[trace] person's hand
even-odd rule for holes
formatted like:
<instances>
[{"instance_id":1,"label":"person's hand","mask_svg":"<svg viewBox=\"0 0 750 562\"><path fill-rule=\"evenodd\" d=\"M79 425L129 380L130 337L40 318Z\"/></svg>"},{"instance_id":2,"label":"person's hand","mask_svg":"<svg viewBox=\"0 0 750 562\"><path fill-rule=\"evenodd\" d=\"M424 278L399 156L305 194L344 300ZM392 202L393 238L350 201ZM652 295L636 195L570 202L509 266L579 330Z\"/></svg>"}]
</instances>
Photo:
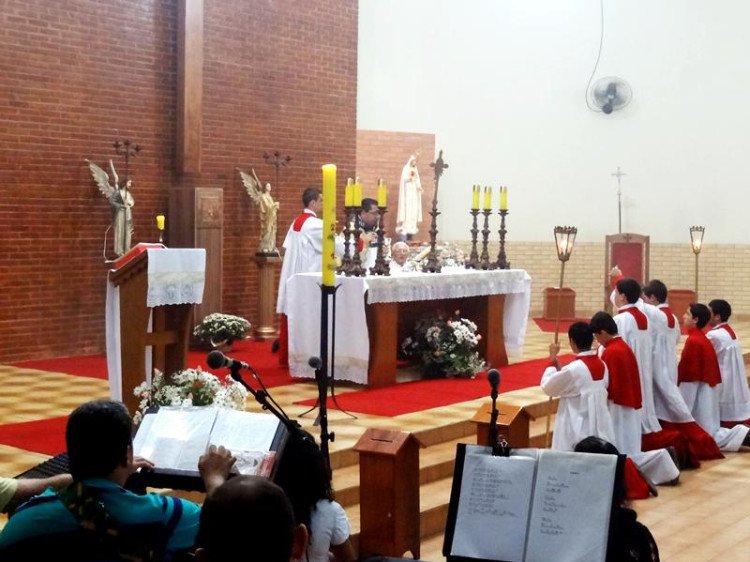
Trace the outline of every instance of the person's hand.
<instances>
[{"instance_id":1,"label":"person's hand","mask_svg":"<svg viewBox=\"0 0 750 562\"><path fill-rule=\"evenodd\" d=\"M198 464L199 471L204 481L207 494L209 494L226 480L236 460L229 450L222 446L211 445L205 454L200 457Z\"/></svg>"},{"instance_id":2,"label":"person's hand","mask_svg":"<svg viewBox=\"0 0 750 562\"><path fill-rule=\"evenodd\" d=\"M134 456L134 465L136 469L148 472L154 471L155 465L151 460L138 456Z\"/></svg>"},{"instance_id":3,"label":"person's hand","mask_svg":"<svg viewBox=\"0 0 750 562\"><path fill-rule=\"evenodd\" d=\"M555 362L557 361L557 355L559 352L560 348L560 344L558 343L551 343L549 346L549 357L550 361Z\"/></svg>"},{"instance_id":4,"label":"person's hand","mask_svg":"<svg viewBox=\"0 0 750 562\"><path fill-rule=\"evenodd\" d=\"M611 270L610 269L609 276L612 277L621 276L622 272L619 267L615 264Z\"/></svg>"}]
</instances>

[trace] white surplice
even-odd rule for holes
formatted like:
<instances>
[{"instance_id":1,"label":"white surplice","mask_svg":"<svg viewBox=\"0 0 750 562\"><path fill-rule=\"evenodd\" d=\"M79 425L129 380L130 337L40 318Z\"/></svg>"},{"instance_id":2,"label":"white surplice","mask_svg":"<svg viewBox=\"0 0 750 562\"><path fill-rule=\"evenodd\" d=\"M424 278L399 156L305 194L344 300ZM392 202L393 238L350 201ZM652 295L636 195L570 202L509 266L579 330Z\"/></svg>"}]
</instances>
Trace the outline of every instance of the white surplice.
<instances>
[{"instance_id":1,"label":"white surplice","mask_svg":"<svg viewBox=\"0 0 750 562\"><path fill-rule=\"evenodd\" d=\"M294 223L290 227L283 244L285 251L280 276L276 312L287 314L287 282L294 274L317 272L322 271L322 240L323 222L312 210L304 209L303 213L312 215L301 226L297 232L294 227Z\"/></svg>"},{"instance_id":2,"label":"white surplice","mask_svg":"<svg viewBox=\"0 0 750 562\"><path fill-rule=\"evenodd\" d=\"M718 359L721 373L722 383L719 388L720 421L744 421L750 418L750 392L748 388L747 375L742 353L741 344L726 323L722 323L709 330L706 334L713 346Z\"/></svg>"},{"instance_id":3,"label":"white surplice","mask_svg":"<svg viewBox=\"0 0 750 562\"><path fill-rule=\"evenodd\" d=\"M554 366L550 366L544 371L541 382L542 389L550 396L559 397L559 403L555 419L552 448L557 450L572 451L577 443L588 436L597 436L610 442L615 439L611 420L607 406L607 389L608 377L605 365L603 380L593 380L590 370L582 360L576 359L558 371ZM578 354L578 357L595 355L594 351L586 351Z\"/></svg>"}]
</instances>

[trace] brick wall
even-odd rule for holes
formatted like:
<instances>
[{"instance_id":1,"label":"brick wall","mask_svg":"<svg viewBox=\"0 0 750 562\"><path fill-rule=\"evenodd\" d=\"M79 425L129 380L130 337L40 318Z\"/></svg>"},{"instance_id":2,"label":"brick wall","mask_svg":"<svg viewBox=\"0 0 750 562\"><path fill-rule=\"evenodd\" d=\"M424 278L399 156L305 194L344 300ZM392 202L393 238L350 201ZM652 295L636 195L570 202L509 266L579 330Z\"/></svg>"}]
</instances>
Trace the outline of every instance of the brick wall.
<instances>
[{"instance_id":1,"label":"brick wall","mask_svg":"<svg viewBox=\"0 0 750 562\"><path fill-rule=\"evenodd\" d=\"M420 153L417 163L420 179L424 190L422 199L423 207L423 219L418 234L414 237L414 241L428 241L431 217L428 213L432 204L433 173L428 164L435 159L435 134L370 130L357 130L356 169L363 184L363 196L376 198L376 187L378 178L383 178L389 187L388 196L388 211L385 216L386 235L393 238L397 215L398 195L401 173L410 155L416 151Z\"/></svg>"},{"instance_id":2,"label":"brick wall","mask_svg":"<svg viewBox=\"0 0 750 562\"><path fill-rule=\"evenodd\" d=\"M144 147L132 164L135 242L156 240L154 216L167 211L168 189L181 183L223 188L225 205L223 296L225 312L241 314L252 320L256 315L257 275L252 261L259 233L257 210L243 190L234 168L254 166L262 180L276 180L262 158L263 151L279 150L294 157L273 193L281 202L280 239L300 207L300 192L306 185L320 182L320 163L337 162L341 176L354 175L355 159L357 3L344 0L325 0L321 2L228 0L205 3L203 129L203 167L201 177L178 179L174 172L176 85L176 0L147 0L136 3L94 0L75 0L59 3L36 0L8 0L0 13L0 168L0 361L101 352L104 345L104 309L106 269L102 256L104 232L111 219L110 207L91 181L84 157L102 164L115 155L110 144L117 138L128 138Z\"/></svg>"}]
</instances>

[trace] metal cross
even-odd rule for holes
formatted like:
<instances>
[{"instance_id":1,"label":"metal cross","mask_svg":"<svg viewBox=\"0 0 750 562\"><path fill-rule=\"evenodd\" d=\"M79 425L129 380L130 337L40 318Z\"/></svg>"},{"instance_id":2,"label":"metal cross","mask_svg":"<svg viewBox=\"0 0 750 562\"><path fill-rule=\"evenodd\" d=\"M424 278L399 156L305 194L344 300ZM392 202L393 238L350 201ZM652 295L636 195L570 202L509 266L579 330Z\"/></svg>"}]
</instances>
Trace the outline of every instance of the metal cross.
<instances>
[{"instance_id":1,"label":"metal cross","mask_svg":"<svg viewBox=\"0 0 750 562\"><path fill-rule=\"evenodd\" d=\"M264 160L269 164L274 166L275 170L275 183L274 187L280 194L279 176L281 167L285 167L292 159L289 155L282 156L279 150L277 150L270 154L266 151L263 155Z\"/></svg>"},{"instance_id":2,"label":"metal cross","mask_svg":"<svg viewBox=\"0 0 750 562\"><path fill-rule=\"evenodd\" d=\"M125 173L124 182L126 185L129 178L129 166L130 158L138 154L142 148L140 145L131 143L130 139L125 139L123 142L118 139L113 143L117 155L124 155L125 159Z\"/></svg>"},{"instance_id":3,"label":"metal cross","mask_svg":"<svg viewBox=\"0 0 750 562\"><path fill-rule=\"evenodd\" d=\"M622 172L620 166L618 166L616 171L610 175L617 178L618 187L617 191L618 199L618 233L621 234L622 232L622 207L621 200L622 196L621 183L621 178L627 175L626 173Z\"/></svg>"}]
</instances>

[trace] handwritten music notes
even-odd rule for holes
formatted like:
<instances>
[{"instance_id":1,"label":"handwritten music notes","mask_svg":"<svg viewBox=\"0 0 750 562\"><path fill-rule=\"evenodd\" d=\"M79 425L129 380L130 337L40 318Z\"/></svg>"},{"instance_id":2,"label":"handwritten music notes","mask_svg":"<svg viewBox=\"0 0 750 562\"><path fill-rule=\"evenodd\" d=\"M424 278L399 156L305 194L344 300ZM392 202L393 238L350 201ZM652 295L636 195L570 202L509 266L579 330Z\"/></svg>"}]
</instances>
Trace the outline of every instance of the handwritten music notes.
<instances>
[{"instance_id":1,"label":"handwritten music notes","mask_svg":"<svg viewBox=\"0 0 750 562\"><path fill-rule=\"evenodd\" d=\"M515 562L584 561L598 562L605 560L614 476L617 456L585 454L533 449L519 450L511 457L492 457L484 447L466 446L451 555L484 560L498 560Z\"/></svg>"}]
</instances>

